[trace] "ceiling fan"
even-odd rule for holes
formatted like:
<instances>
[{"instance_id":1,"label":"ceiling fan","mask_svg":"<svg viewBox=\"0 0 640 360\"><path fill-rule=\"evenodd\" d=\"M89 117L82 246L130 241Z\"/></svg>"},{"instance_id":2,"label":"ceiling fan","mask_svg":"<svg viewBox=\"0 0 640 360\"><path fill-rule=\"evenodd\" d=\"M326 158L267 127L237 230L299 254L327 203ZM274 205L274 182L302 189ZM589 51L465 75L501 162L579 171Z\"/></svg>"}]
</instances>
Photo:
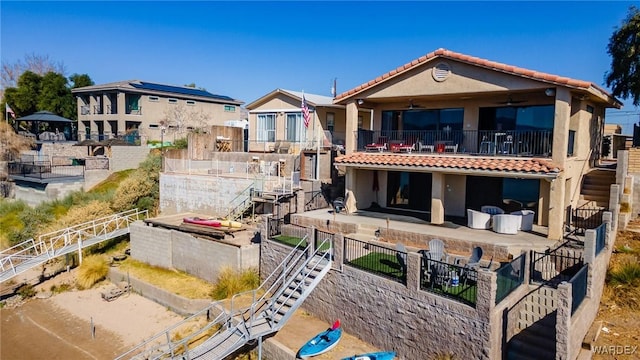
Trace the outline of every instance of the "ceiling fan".
<instances>
[{"instance_id":1,"label":"ceiling fan","mask_svg":"<svg viewBox=\"0 0 640 360\"><path fill-rule=\"evenodd\" d=\"M507 101L498 102L495 104L502 104L507 106L511 106L517 104L526 102L526 100L513 100L511 96L508 96Z\"/></svg>"},{"instance_id":2,"label":"ceiling fan","mask_svg":"<svg viewBox=\"0 0 640 360\"><path fill-rule=\"evenodd\" d=\"M409 106L407 108L408 110L412 110L422 108L422 106L418 105L413 103L413 100L410 99L409 102Z\"/></svg>"}]
</instances>

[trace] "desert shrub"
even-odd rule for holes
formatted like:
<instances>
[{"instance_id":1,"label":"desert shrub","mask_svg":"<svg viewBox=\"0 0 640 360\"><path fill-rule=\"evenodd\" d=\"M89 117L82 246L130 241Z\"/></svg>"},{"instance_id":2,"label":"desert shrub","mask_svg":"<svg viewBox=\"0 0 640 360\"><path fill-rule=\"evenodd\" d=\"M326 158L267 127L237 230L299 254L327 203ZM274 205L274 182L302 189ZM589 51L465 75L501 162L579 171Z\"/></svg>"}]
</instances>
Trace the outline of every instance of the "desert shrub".
<instances>
[{"instance_id":1,"label":"desert shrub","mask_svg":"<svg viewBox=\"0 0 640 360\"><path fill-rule=\"evenodd\" d=\"M122 212L136 207L141 210L148 210L154 214L157 207L159 196L159 175L162 164L162 159L160 153L150 153L145 161L141 163L138 169L120 184L115 192L111 207L116 212Z\"/></svg>"},{"instance_id":2,"label":"desert shrub","mask_svg":"<svg viewBox=\"0 0 640 360\"><path fill-rule=\"evenodd\" d=\"M17 294L21 296L22 299L24 299L32 297L36 295L36 291L33 285L28 284L24 284L17 289Z\"/></svg>"},{"instance_id":3,"label":"desert shrub","mask_svg":"<svg viewBox=\"0 0 640 360\"><path fill-rule=\"evenodd\" d=\"M239 271L233 269L229 267L224 267L220 272L211 295L213 299L218 300L229 298L235 294L254 289L259 285L259 276L256 270L252 268Z\"/></svg>"},{"instance_id":4,"label":"desert shrub","mask_svg":"<svg viewBox=\"0 0 640 360\"><path fill-rule=\"evenodd\" d=\"M181 139L177 139L173 142L173 146L171 146L175 149L187 149L188 147L188 142L187 138L179 138Z\"/></svg>"},{"instance_id":5,"label":"desert shrub","mask_svg":"<svg viewBox=\"0 0 640 360\"><path fill-rule=\"evenodd\" d=\"M631 211L631 209L629 203L625 202L621 202L620 205L620 212L623 213L627 213Z\"/></svg>"},{"instance_id":6,"label":"desert shrub","mask_svg":"<svg viewBox=\"0 0 640 360\"><path fill-rule=\"evenodd\" d=\"M78 270L77 281L79 287L83 289L89 288L98 282L106 278L109 268L107 261L102 256L92 255L83 259L83 261Z\"/></svg>"},{"instance_id":7,"label":"desert shrub","mask_svg":"<svg viewBox=\"0 0 640 360\"><path fill-rule=\"evenodd\" d=\"M625 256L625 258L621 260L619 264L609 270L608 275L608 281L613 285L631 285L635 286L636 284L640 283L640 264L635 256Z\"/></svg>"},{"instance_id":8,"label":"desert shrub","mask_svg":"<svg viewBox=\"0 0 640 360\"><path fill-rule=\"evenodd\" d=\"M113 212L110 207L109 203L103 201L95 200L83 205L75 206L71 207L66 214L55 221L55 222L41 228L40 234L44 234L58 230L87 222L113 214Z\"/></svg>"},{"instance_id":9,"label":"desert shrub","mask_svg":"<svg viewBox=\"0 0 640 360\"><path fill-rule=\"evenodd\" d=\"M68 291L72 289L72 287L70 284L66 283L63 283L59 285L53 285L50 287L50 291L54 294L58 294L61 293Z\"/></svg>"}]
</instances>

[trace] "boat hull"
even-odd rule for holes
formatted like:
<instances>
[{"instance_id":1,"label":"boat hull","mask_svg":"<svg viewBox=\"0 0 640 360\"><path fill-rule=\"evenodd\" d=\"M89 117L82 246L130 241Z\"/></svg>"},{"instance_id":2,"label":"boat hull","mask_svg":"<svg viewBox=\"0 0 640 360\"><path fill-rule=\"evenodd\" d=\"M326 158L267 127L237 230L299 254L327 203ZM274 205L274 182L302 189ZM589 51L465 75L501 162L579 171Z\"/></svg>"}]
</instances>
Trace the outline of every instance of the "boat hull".
<instances>
[{"instance_id":1,"label":"boat hull","mask_svg":"<svg viewBox=\"0 0 640 360\"><path fill-rule=\"evenodd\" d=\"M316 356L331 350L336 346L340 339L342 335L342 331L341 327L336 329L329 329L320 333L303 345L300 349L298 353L298 357L302 359L308 359L309 357Z\"/></svg>"},{"instance_id":2,"label":"boat hull","mask_svg":"<svg viewBox=\"0 0 640 360\"><path fill-rule=\"evenodd\" d=\"M221 225L220 221L215 220L205 219L194 217L187 217L182 219L184 223L213 227L220 227Z\"/></svg>"},{"instance_id":3,"label":"boat hull","mask_svg":"<svg viewBox=\"0 0 640 360\"><path fill-rule=\"evenodd\" d=\"M344 358L341 360L392 360L396 357L396 353L394 352L372 352L374 353L370 353L357 355L350 357Z\"/></svg>"}]
</instances>

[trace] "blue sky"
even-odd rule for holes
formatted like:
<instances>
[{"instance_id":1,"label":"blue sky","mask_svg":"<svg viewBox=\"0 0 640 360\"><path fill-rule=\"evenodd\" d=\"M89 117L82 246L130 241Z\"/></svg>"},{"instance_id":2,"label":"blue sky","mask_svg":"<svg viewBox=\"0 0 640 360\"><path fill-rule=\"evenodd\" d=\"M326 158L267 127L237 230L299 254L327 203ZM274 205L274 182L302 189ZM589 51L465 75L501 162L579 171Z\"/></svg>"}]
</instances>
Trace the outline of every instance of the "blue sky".
<instances>
[{"instance_id":1,"label":"blue sky","mask_svg":"<svg viewBox=\"0 0 640 360\"><path fill-rule=\"evenodd\" d=\"M605 48L614 28L620 25L631 2L348 2L231 2L111 1L35 2L2 0L0 4L0 48L2 62L12 63L31 53L47 55L53 60L63 62L68 73L87 73L97 84L132 79L179 85L193 83L214 93L230 96L248 103L277 88L281 88L330 96L331 85L335 77L339 94L438 48L442 48L526 68L593 82L604 87L604 75L611 63ZM627 134L640 112L625 100L624 110L609 114L607 122L622 124Z\"/></svg>"}]
</instances>

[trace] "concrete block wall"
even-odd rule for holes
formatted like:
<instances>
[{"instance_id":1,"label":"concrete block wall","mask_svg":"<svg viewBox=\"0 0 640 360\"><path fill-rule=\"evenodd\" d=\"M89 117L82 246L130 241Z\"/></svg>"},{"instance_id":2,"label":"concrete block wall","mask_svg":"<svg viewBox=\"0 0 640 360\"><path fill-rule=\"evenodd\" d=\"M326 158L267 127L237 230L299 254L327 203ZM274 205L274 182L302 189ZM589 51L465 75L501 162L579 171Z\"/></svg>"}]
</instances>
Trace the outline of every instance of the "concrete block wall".
<instances>
[{"instance_id":1,"label":"concrete block wall","mask_svg":"<svg viewBox=\"0 0 640 360\"><path fill-rule=\"evenodd\" d=\"M88 156L88 148L84 146L74 146L77 142L48 142L42 144L40 151L23 152L26 154L48 157L50 159L54 156L66 156L76 158L82 158Z\"/></svg>"},{"instance_id":2,"label":"concrete block wall","mask_svg":"<svg viewBox=\"0 0 640 360\"><path fill-rule=\"evenodd\" d=\"M215 282L223 266L228 266L235 270L241 269L242 265L240 261L240 247L235 246L215 241L204 239L194 237L190 234L177 231L172 231L172 243L171 250L173 267L208 281Z\"/></svg>"},{"instance_id":3,"label":"concrete block wall","mask_svg":"<svg viewBox=\"0 0 640 360\"><path fill-rule=\"evenodd\" d=\"M43 202L52 201L57 199L61 199L75 191L82 191L85 182L81 180L79 181L72 181L54 182L46 184L39 184L43 187L39 188L20 186L15 186L15 199L24 201L31 206L36 206Z\"/></svg>"},{"instance_id":4,"label":"concrete block wall","mask_svg":"<svg viewBox=\"0 0 640 360\"><path fill-rule=\"evenodd\" d=\"M361 339L383 349L395 350L403 360L422 360L432 358L439 353L453 353L460 359L492 359L491 328L489 320L495 297L495 284L490 285L492 272L479 272L478 301L476 308L417 289L420 259L419 254L409 253L407 281L409 285L405 285L344 265L341 271L331 270L303 304L304 309L325 321L331 322L339 318L345 331L355 334ZM261 277L267 276L292 249L269 239L261 243ZM340 255L342 246L337 240L335 253Z\"/></svg>"},{"instance_id":5,"label":"concrete block wall","mask_svg":"<svg viewBox=\"0 0 640 360\"><path fill-rule=\"evenodd\" d=\"M143 146L111 146L110 163L110 170L114 172L130 169L135 169L139 167L139 164L145 160L150 152L150 148Z\"/></svg>"},{"instance_id":6,"label":"concrete block wall","mask_svg":"<svg viewBox=\"0 0 640 360\"><path fill-rule=\"evenodd\" d=\"M200 238L184 232L157 227L148 226L142 222L135 222L130 227L130 240L131 256L135 259L149 264L166 268L175 268L211 282L215 282L222 267L228 266L234 269L245 269L258 266L260 253L259 244L254 244L239 246L212 240Z\"/></svg>"},{"instance_id":7,"label":"concrete block wall","mask_svg":"<svg viewBox=\"0 0 640 360\"><path fill-rule=\"evenodd\" d=\"M85 170L84 177L84 185L83 187L85 191L88 191L99 183L105 180L112 172L108 170Z\"/></svg>"},{"instance_id":8,"label":"concrete block wall","mask_svg":"<svg viewBox=\"0 0 640 360\"><path fill-rule=\"evenodd\" d=\"M188 316L194 314L208 306L211 302L211 299L189 299L172 293L136 278L112 266L109 270L108 278L112 283L129 282L133 291L155 302L172 310L172 311L184 316Z\"/></svg>"},{"instance_id":9,"label":"concrete block wall","mask_svg":"<svg viewBox=\"0 0 640 360\"><path fill-rule=\"evenodd\" d=\"M206 214L215 217L223 217L227 215L228 208L233 201L243 190L253 183L252 180L240 178L220 178L215 176L201 175L174 174L160 173L160 212L167 215L175 214L185 212L194 212Z\"/></svg>"},{"instance_id":10,"label":"concrete block wall","mask_svg":"<svg viewBox=\"0 0 640 360\"><path fill-rule=\"evenodd\" d=\"M172 230L159 227L154 227L141 222L136 222L130 225L130 243L131 255L134 259L156 266L167 268L173 267L171 250L172 234Z\"/></svg>"}]
</instances>

